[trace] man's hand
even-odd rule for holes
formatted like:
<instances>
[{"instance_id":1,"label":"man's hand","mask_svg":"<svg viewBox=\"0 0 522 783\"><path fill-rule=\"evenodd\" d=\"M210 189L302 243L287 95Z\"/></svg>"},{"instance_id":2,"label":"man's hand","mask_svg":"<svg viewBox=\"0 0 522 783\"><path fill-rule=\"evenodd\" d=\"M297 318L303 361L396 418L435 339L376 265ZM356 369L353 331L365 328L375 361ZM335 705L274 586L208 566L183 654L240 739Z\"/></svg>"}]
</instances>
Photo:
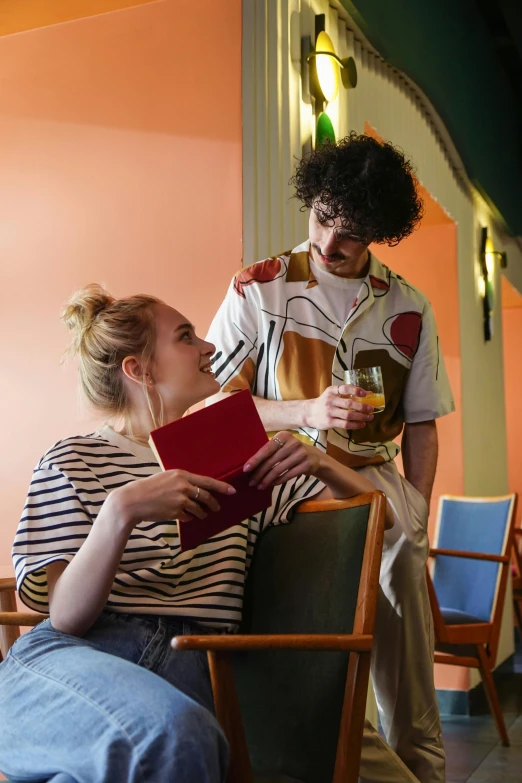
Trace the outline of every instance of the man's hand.
<instances>
[{"instance_id":1,"label":"man's hand","mask_svg":"<svg viewBox=\"0 0 522 783\"><path fill-rule=\"evenodd\" d=\"M362 400L367 392L361 388L351 385L329 386L319 397L308 401L305 413L305 426L315 428L319 430L328 430L333 428L353 430L365 427L367 422L373 420L373 405L365 404ZM357 398L361 398L360 402Z\"/></svg>"}]
</instances>

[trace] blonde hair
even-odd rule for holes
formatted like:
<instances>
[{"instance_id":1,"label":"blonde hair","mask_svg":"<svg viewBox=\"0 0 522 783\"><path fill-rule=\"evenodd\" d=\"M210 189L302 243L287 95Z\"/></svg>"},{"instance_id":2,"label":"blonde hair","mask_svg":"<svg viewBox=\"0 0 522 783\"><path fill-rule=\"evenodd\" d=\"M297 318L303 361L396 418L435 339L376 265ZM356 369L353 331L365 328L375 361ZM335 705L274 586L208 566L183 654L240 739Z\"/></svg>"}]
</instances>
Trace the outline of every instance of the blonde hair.
<instances>
[{"instance_id":1,"label":"blonde hair","mask_svg":"<svg viewBox=\"0 0 522 783\"><path fill-rule=\"evenodd\" d=\"M143 365L143 388L151 415L154 427L162 425L155 413L145 381L145 371L153 356L156 334L153 306L162 303L159 299L146 295L136 295L116 300L99 284L91 284L73 294L62 314L62 320L74 336L67 353L78 356L80 386L88 401L99 411L112 416L124 415L128 410L129 403L122 370L122 363L126 356L134 355L141 358ZM160 399L161 408L159 418L164 418Z\"/></svg>"}]
</instances>

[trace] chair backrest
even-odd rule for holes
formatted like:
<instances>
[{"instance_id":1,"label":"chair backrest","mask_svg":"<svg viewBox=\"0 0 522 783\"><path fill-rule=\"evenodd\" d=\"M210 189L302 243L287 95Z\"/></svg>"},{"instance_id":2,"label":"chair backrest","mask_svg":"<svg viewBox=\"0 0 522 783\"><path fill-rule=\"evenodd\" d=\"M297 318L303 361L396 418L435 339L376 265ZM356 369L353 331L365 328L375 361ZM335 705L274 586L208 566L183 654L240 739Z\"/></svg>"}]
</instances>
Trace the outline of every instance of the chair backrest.
<instances>
[{"instance_id":1,"label":"chair backrest","mask_svg":"<svg viewBox=\"0 0 522 783\"><path fill-rule=\"evenodd\" d=\"M512 539L515 494L495 497L471 497L441 496L433 546L438 549L448 549L504 556L509 555ZM441 608L457 610L473 616L483 622L493 622L500 592L502 572L506 570L504 564L500 563L437 555L432 575L434 588Z\"/></svg>"},{"instance_id":2,"label":"chair backrest","mask_svg":"<svg viewBox=\"0 0 522 783\"><path fill-rule=\"evenodd\" d=\"M246 586L242 632L260 634L373 633L382 537L379 542L366 495L365 504L321 513L299 512L291 524L269 528L258 542ZM238 653L233 657L234 673L252 765L255 772L283 774L307 783L331 783L347 672L348 652L331 652L271 650L259 652Z\"/></svg>"}]
</instances>

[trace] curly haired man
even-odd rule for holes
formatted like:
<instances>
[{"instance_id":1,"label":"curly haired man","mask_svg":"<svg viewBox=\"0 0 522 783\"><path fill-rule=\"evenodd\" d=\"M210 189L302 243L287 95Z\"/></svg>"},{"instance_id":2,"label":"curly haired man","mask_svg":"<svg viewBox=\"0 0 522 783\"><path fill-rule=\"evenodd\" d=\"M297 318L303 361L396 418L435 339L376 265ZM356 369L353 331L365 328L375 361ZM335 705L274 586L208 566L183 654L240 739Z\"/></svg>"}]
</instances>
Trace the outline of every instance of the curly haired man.
<instances>
[{"instance_id":1,"label":"curly haired man","mask_svg":"<svg viewBox=\"0 0 522 783\"><path fill-rule=\"evenodd\" d=\"M360 768L361 780L374 783L405 780L438 783L445 780L445 762L433 678L433 632L424 571L428 552L427 519L438 454L436 420L454 409L431 306L423 293L381 263L368 248L371 242L396 245L417 227L423 211L411 165L396 147L353 132L337 144L326 143L300 162L292 180L297 198L309 212L309 238L291 251L256 263L237 273L211 326L208 338L217 345L213 368L224 395L249 387L267 431L288 428L345 464L357 468L388 496L396 517L395 527L386 533L381 572L372 674L382 726L392 750L367 725ZM364 392L343 382L344 369L381 366L384 383L385 409L377 414L364 400ZM400 449L395 440L402 433L404 476L400 475L394 461Z\"/></svg>"}]
</instances>

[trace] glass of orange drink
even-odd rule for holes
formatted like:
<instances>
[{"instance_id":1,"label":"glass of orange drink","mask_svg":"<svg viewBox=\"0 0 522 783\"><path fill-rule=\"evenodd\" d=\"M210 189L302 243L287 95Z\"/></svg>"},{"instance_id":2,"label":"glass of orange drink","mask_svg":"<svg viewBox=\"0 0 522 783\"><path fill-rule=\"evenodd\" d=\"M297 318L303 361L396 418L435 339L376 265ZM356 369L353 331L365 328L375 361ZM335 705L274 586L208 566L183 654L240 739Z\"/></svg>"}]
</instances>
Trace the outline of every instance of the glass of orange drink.
<instances>
[{"instance_id":1,"label":"glass of orange drink","mask_svg":"<svg viewBox=\"0 0 522 783\"><path fill-rule=\"evenodd\" d=\"M357 397L349 396L362 402L374 406L374 413L378 413L383 411L385 407L385 399L381 368L381 366L376 367L362 368L347 370L344 373L344 383L360 387L367 392L366 397Z\"/></svg>"}]
</instances>

